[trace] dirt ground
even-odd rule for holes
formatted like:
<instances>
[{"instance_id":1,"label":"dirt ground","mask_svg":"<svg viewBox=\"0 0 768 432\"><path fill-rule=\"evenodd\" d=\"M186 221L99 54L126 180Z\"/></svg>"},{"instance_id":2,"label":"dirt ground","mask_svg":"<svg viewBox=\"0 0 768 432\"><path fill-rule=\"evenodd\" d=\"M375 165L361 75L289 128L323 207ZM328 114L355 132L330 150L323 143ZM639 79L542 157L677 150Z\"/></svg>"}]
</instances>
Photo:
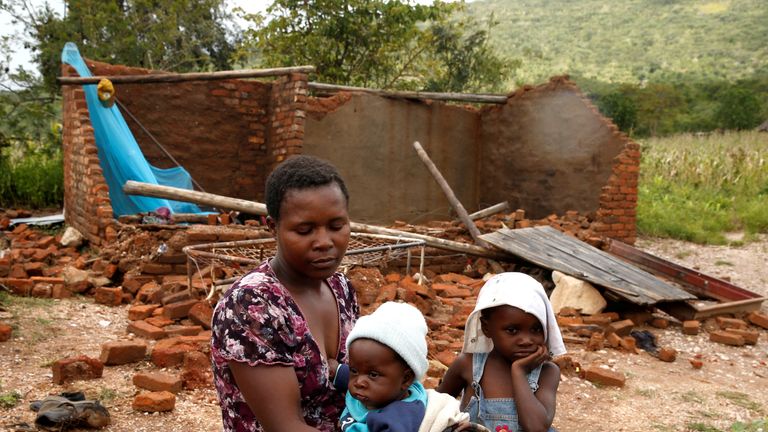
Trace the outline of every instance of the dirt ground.
<instances>
[{"instance_id":1,"label":"dirt ground","mask_svg":"<svg viewBox=\"0 0 768 432\"><path fill-rule=\"evenodd\" d=\"M585 351L583 345L568 344L570 355L583 365L601 364L625 374L627 384L621 388L597 386L577 377L563 377L558 396L558 408L554 425L561 431L699 431L728 430L733 423L768 419L768 333L763 329L758 345L736 348L709 342L705 331L696 336L683 336L678 324L665 329L648 328L658 337L659 345L674 348L678 351L677 361L670 363L662 362L646 353L630 354L611 349L593 352ZM0 345L0 394L18 390L23 399L13 408L0 408L0 430L24 430L11 425L23 423L32 424L35 417L28 404L47 395L74 390L84 391L89 398L100 398L111 414L112 422L107 431L214 431L222 429L215 390L184 391L178 395L175 409L169 413L145 414L132 411L131 404L137 390L130 380L137 371L156 369L148 362L104 368L104 378L61 386L52 384L51 363L59 358L82 354L98 358L104 342L126 339L127 306L111 307L95 304L89 299L46 301L17 298L0 313L0 320L13 322L15 338ZM768 236L745 246L718 247L693 245L684 242L654 239L639 239L637 246L654 254L714 276L728 278L737 285L768 296ZM698 355L704 364L702 369L694 369L688 360Z\"/></svg>"}]
</instances>

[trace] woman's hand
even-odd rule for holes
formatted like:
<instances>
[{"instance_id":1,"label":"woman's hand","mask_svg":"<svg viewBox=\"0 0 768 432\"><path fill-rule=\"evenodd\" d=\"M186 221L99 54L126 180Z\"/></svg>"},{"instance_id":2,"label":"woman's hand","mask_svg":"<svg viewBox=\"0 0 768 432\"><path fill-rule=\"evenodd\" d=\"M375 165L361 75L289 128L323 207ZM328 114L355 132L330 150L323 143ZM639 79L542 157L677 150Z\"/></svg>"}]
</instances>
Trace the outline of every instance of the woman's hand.
<instances>
[{"instance_id":1,"label":"woman's hand","mask_svg":"<svg viewBox=\"0 0 768 432\"><path fill-rule=\"evenodd\" d=\"M327 358L327 360L329 371L329 378L332 383L335 379L335 375L339 365L339 363L336 359L332 358Z\"/></svg>"},{"instance_id":2,"label":"woman's hand","mask_svg":"<svg viewBox=\"0 0 768 432\"><path fill-rule=\"evenodd\" d=\"M511 366L513 372L515 368L520 368L526 375L545 362L551 359L551 357L545 345L539 345L534 353L520 359L514 361Z\"/></svg>"}]
</instances>

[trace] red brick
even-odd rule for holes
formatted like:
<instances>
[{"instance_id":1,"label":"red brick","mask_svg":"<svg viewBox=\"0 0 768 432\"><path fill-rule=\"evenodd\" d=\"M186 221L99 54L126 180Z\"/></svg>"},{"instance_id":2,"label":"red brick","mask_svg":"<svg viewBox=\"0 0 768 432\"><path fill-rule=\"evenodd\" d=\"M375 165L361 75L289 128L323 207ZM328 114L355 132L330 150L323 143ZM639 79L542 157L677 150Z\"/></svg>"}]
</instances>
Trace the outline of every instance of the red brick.
<instances>
[{"instance_id":1,"label":"red brick","mask_svg":"<svg viewBox=\"0 0 768 432\"><path fill-rule=\"evenodd\" d=\"M748 321L754 325L761 327L768 330L768 314L757 312L752 312L747 317Z\"/></svg>"},{"instance_id":2,"label":"red brick","mask_svg":"<svg viewBox=\"0 0 768 432\"><path fill-rule=\"evenodd\" d=\"M711 341L728 345L741 346L745 344L745 341L743 337L729 331L721 330L719 331L715 331L710 333L710 341Z\"/></svg>"},{"instance_id":3,"label":"red brick","mask_svg":"<svg viewBox=\"0 0 768 432\"><path fill-rule=\"evenodd\" d=\"M24 264L13 264L10 269L9 273L9 277L11 278L20 279L24 279L28 278L28 275L24 268Z\"/></svg>"},{"instance_id":4,"label":"red brick","mask_svg":"<svg viewBox=\"0 0 768 432\"><path fill-rule=\"evenodd\" d=\"M64 384L68 382L101 378L103 373L103 364L98 360L82 355L80 356L67 358L56 361L52 366L54 383L60 385Z\"/></svg>"},{"instance_id":5,"label":"red brick","mask_svg":"<svg viewBox=\"0 0 768 432\"><path fill-rule=\"evenodd\" d=\"M147 352L147 345L145 341L122 341L110 342L103 344L100 357L101 362L105 365L118 365L136 362L143 360L146 356Z\"/></svg>"},{"instance_id":6,"label":"red brick","mask_svg":"<svg viewBox=\"0 0 768 432\"><path fill-rule=\"evenodd\" d=\"M683 333L687 335L695 335L699 334L700 328L700 322L697 320L687 320L683 322Z\"/></svg>"},{"instance_id":7,"label":"red brick","mask_svg":"<svg viewBox=\"0 0 768 432\"><path fill-rule=\"evenodd\" d=\"M694 369L701 369L703 366L703 361L699 359L694 358L690 358L689 361L691 365Z\"/></svg>"},{"instance_id":8,"label":"red brick","mask_svg":"<svg viewBox=\"0 0 768 432\"><path fill-rule=\"evenodd\" d=\"M191 307L189 311L188 316L192 322L201 326L208 331L211 327L213 309L209 303L205 301L201 301Z\"/></svg>"},{"instance_id":9,"label":"red brick","mask_svg":"<svg viewBox=\"0 0 768 432\"><path fill-rule=\"evenodd\" d=\"M157 304L148 304L146 305L135 305L130 307L128 311L128 320L134 321L143 320L152 316L153 311L160 306Z\"/></svg>"},{"instance_id":10,"label":"red brick","mask_svg":"<svg viewBox=\"0 0 768 432\"><path fill-rule=\"evenodd\" d=\"M142 273L157 275L169 274L173 272L173 268L171 264L149 263L145 263L142 269Z\"/></svg>"},{"instance_id":11,"label":"red brick","mask_svg":"<svg viewBox=\"0 0 768 432\"><path fill-rule=\"evenodd\" d=\"M758 343L759 337L759 332L755 330L737 329L732 328L727 330L729 333L733 333L739 335L744 338L745 344L750 345L754 345Z\"/></svg>"},{"instance_id":12,"label":"red brick","mask_svg":"<svg viewBox=\"0 0 768 432\"><path fill-rule=\"evenodd\" d=\"M677 352L674 348L664 347L659 350L658 356L659 360L666 362L673 362L675 361L677 356Z\"/></svg>"},{"instance_id":13,"label":"red brick","mask_svg":"<svg viewBox=\"0 0 768 432\"><path fill-rule=\"evenodd\" d=\"M187 317L191 308L199 301L195 299L190 299L179 302L167 304L163 306L163 316L164 316L170 319L178 319Z\"/></svg>"},{"instance_id":14,"label":"red brick","mask_svg":"<svg viewBox=\"0 0 768 432\"><path fill-rule=\"evenodd\" d=\"M40 298L51 298L53 290L53 285L46 283L36 283L33 287L30 293L30 296Z\"/></svg>"},{"instance_id":15,"label":"red brick","mask_svg":"<svg viewBox=\"0 0 768 432\"><path fill-rule=\"evenodd\" d=\"M383 303L389 301L395 300L397 293L397 289L398 285L392 283L383 286L380 290L379 294L376 299L375 303Z\"/></svg>"},{"instance_id":16,"label":"red brick","mask_svg":"<svg viewBox=\"0 0 768 432\"><path fill-rule=\"evenodd\" d=\"M631 336L626 336L622 338L621 337L620 344L621 348L631 353L637 354L638 352L635 338Z\"/></svg>"},{"instance_id":17,"label":"red brick","mask_svg":"<svg viewBox=\"0 0 768 432\"><path fill-rule=\"evenodd\" d=\"M650 325L657 328L661 329L665 329L668 328L670 323L668 319L656 317L651 320Z\"/></svg>"},{"instance_id":18,"label":"red brick","mask_svg":"<svg viewBox=\"0 0 768 432\"><path fill-rule=\"evenodd\" d=\"M199 350L210 343L210 339L204 339L203 343L194 340L195 336L182 336L158 341L153 348L150 356L152 363L159 367L171 367L181 365L184 359L184 355L189 352Z\"/></svg>"},{"instance_id":19,"label":"red brick","mask_svg":"<svg viewBox=\"0 0 768 432\"><path fill-rule=\"evenodd\" d=\"M177 376L165 373L157 372L146 372L135 374L132 380L134 385L140 388L152 391L165 391L173 393L179 393L182 389L182 380Z\"/></svg>"},{"instance_id":20,"label":"red brick","mask_svg":"<svg viewBox=\"0 0 768 432\"><path fill-rule=\"evenodd\" d=\"M602 350L605 345L605 336L601 333L593 333L587 343L586 348L589 351L595 351Z\"/></svg>"},{"instance_id":21,"label":"red brick","mask_svg":"<svg viewBox=\"0 0 768 432\"><path fill-rule=\"evenodd\" d=\"M94 295L94 299L95 303L107 305L112 306L118 306L122 304L123 292L121 287L99 287L95 289Z\"/></svg>"},{"instance_id":22,"label":"red brick","mask_svg":"<svg viewBox=\"0 0 768 432\"><path fill-rule=\"evenodd\" d=\"M625 375L622 373L614 371L597 366L588 366L583 369L584 380L585 379L598 385L623 387L625 383L626 379Z\"/></svg>"},{"instance_id":23,"label":"red brick","mask_svg":"<svg viewBox=\"0 0 768 432\"><path fill-rule=\"evenodd\" d=\"M626 319L624 320L610 323L606 328L606 333L615 333L619 336L628 336L635 324L631 319Z\"/></svg>"},{"instance_id":24,"label":"red brick","mask_svg":"<svg viewBox=\"0 0 768 432\"><path fill-rule=\"evenodd\" d=\"M137 411L148 412L163 412L172 411L175 406L176 397L173 393L166 391L162 391L158 392L146 392L138 394L135 398L132 405L133 409Z\"/></svg>"},{"instance_id":25,"label":"red brick","mask_svg":"<svg viewBox=\"0 0 768 432\"><path fill-rule=\"evenodd\" d=\"M6 324L0 324L0 342L5 342L9 340L12 336L12 327Z\"/></svg>"},{"instance_id":26,"label":"red brick","mask_svg":"<svg viewBox=\"0 0 768 432\"><path fill-rule=\"evenodd\" d=\"M719 327L724 330L731 329L747 329L747 323L743 320L734 318L722 317L716 317L716 321Z\"/></svg>"},{"instance_id":27,"label":"red brick","mask_svg":"<svg viewBox=\"0 0 768 432\"><path fill-rule=\"evenodd\" d=\"M593 324L601 326L606 326L613 321L610 316L600 315L595 315L591 316L585 316L581 317L584 324Z\"/></svg>"},{"instance_id":28,"label":"red brick","mask_svg":"<svg viewBox=\"0 0 768 432\"><path fill-rule=\"evenodd\" d=\"M160 328L164 328L167 326L174 324L175 321L167 318L161 315L152 316L143 320L147 323ZM154 310L156 312L162 308L159 308Z\"/></svg>"},{"instance_id":29,"label":"red brick","mask_svg":"<svg viewBox=\"0 0 768 432\"><path fill-rule=\"evenodd\" d=\"M165 333L163 329L150 324L142 320L137 321L132 321L128 324L127 329L127 333L133 333L138 336L147 339L154 340L161 339L166 337Z\"/></svg>"},{"instance_id":30,"label":"red brick","mask_svg":"<svg viewBox=\"0 0 768 432\"><path fill-rule=\"evenodd\" d=\"M168 337L183 336L193 336L198 334L203 331L203 327L198 325L176 325L172 324L164 327L163 328L165 332Z\"/></svg>"},{"instance_id":31,"label":"red brick","mask_svg":"<svg viewBox=\"0 0 768 432\"><path fill-rule=\"evenodd\" d=\"M213 377L210 359L206 354L198 351L193 351L185 354L184 357L181 376L185 390L186 389L213 388Z\"/></svg>"},{"instance_id":32,"label":"red brick","mask_svg":"<svg viewBox=\"0 0 768 432\"><path fill-rule=\"evenodd\" d=\"M34 284L31 279L7 278L0 279L0 283L10 288L11 292L16 295L21 296L28 296Z\"/></svg>"}]
</instances>

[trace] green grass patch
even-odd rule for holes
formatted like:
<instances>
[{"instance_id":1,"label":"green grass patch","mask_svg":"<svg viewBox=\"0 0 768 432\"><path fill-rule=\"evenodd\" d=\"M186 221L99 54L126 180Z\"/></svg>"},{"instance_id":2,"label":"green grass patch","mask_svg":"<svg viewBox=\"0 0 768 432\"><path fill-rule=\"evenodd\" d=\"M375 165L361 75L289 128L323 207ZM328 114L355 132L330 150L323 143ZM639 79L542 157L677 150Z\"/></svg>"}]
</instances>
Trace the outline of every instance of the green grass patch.
<instances>
[{"instance_id":1,"label":"green grass patch","mask_svg":"<svg viewBox=\"0 0 768 432\"><path fill-rule=\"evenodd\" d=\"M722 430L712 426L703 423L697 422L693 422L686 424L686 431L699 432L723 432Z\"/></svg>"},{"instance_id":2,"label":"green grass patch","mask_svg":"<svg viewBox=\"0 0 768 432\"><path fill-rule=\"evenodd\" d=\"M0 394L0 408L10 409L16 406L22 398L22 395L18 392L14 390Z\"/></svg>"},{"instance_id":3,"label":"green grass patch","mask_svg":"<svg viewBox=\"0 0 768 432\"><path fill-rule=\"evenodd\" d=\"M23 296L16 296L0 290L0 304L4 305L10 308L14 308L25 309L51 306L54 304L54 300L50 298L27 297Z\"/></svg>"},{"instance_id":4,"label":"green grass patch","mask_svg":"<svg viewBox=\"0 0 768 432\"><path fill-rule=\"evenodd\" d=\"M733 391L720 391L715 394L718 396L724 398L728 400L735 405L747 409L756 413L762 414L763 410L762 406L758 403L751 400L747 394L739 392Z\"/></svg>"},{"instance_id":5,"label":"green grass patch","mask_svg":"<svg viewBox=\"0 0 768 432\"><path fill-rule=\"evenodd\" d=\"M737 422L733 424L730 429L731 432L763 432L768 431L768 417L748 423Z\"/></svg>"},{"instance_id":6,"label":"green grass patch","mask_svg":"<svg viewBox=\"0 0 768 432\"><path fill-rule=\"evenodd\" d=\"M768 135L750 131L698 136L687 134L661 138L654 138L643 141L640 180L638 190L638 229L641 234L679 239L704 244L725 244L729 242L724 233L743 230L748 236L758 233L768 232Z\"/></svg>"},{"instance_id":7,"label":"green grass patch","mask_svg":"<svg viewBox=\"0 0 768 432\"><path fill-rule=\"evenodd\" d=\"M61 151L51 156L40 154L28 155L18 161L14 161L0 154L0 207L24 207L39 208L61 206L63 199L63 165Z\"/></svg>"}]
</instances>

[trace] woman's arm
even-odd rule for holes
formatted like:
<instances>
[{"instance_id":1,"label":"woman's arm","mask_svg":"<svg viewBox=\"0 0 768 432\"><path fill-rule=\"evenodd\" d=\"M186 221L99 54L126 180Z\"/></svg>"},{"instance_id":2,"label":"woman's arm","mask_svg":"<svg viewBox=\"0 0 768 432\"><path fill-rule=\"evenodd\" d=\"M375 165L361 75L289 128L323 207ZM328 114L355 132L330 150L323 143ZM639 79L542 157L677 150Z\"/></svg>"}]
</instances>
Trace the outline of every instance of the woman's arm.
<instances>
[{"instance_id":1,"label":"woman's arm","mask_svg":"<svg viewBox=\"0 0 768 432\"><path fill-rule=\"evenodd\" d=\"M235 380L247 403L265 432L318 432L318 430L309 426L305 422L301 407L299 385L295 372L292 367L272 366L251 366L245 363L230 361L229 365Z\"/></svg>"},{"instance_id":2,"label":"woman's arm","mask_svg":"<svg viewBox=\"0 0 768 432\"><path fill-rule=\"evenodd\" d=\"M524 365L519 363L523 360L513 363L511 370L512 374L513 394L518 414L518 421L522 429L529 432L547 431L550 427L554 418L556 406L556 395L560 380L560 371L556 364L548 361L543 362L539 382L539 389L534 393L531 389L527 379L527 369ZM548 356L544 348L544 355ZM531 357L538 355L534 353Z\"/></svg>"},{"instance_id":3,"label":"woman's arm","mask_svg":"<svg viewBox=\"0 0 768 432\"><path fill-rule=\"evenodd\" d=\"M462 353L455 359L446 372L440 383L436 389L436 391L449 394L455 397L459 395L467 387L471 381L471 375L472 355L470 354ZM469 378L467 378L467 371L469 374Z\"/></svg>"}]
</instances>

